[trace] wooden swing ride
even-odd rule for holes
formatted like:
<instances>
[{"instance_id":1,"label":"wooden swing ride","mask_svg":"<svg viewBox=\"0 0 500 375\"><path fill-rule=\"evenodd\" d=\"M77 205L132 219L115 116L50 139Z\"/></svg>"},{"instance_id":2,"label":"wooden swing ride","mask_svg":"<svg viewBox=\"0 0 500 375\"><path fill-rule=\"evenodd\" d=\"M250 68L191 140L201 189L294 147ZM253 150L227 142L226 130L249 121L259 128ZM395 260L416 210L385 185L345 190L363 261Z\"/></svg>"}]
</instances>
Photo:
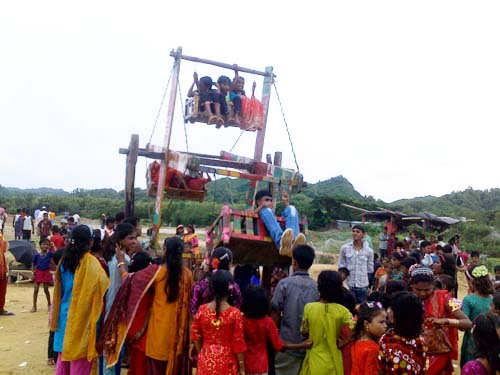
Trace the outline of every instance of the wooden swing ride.
<instances>
[{"instance_id":1,"label":"wooden swing ride","mask_svg":"<svg viewBox=\"0 0 500 375\"><path fill-rule=\"evenodd\" d=\"M183 55L181 46L176 51L172 50L170 54L174 59L163 147L147 144L145 148L139 148L139 138L138 134L133 134L128 148L120 148L119 153L127 155L126 162L125 209L127 217L134 214L134 187L136 163L139 156L156 160L148 167L148 196L156 197L155 210L153 218L153 242L156 242L161 224L161 215L164 198L188 200L202 202L206 194L205 184L194 184L202 173L245 179L250 181L246 202L247 209L253 209L255 193L258 189L269 188L273 195L275 208L278 189L285 189L291 193L300 191L304 177L297 171L281 167L281 152L276 152L272 162L270 154L266 155L266 162L262 161L271 90L275 77L272 67L266 67L264 72L214 61ZM262 96L262 119L259 126L241 130L257 132L253 158L236 155L222 150L219 155L208 155L170 150L170 145L179 79L181 60L186 60L264 77ZM257 214L236 210L225 204L215 222L206 229L206 240L207 252L218 246L228 246L233 252L235 264L249 264L267 266L290 264L290 258L280 255ZM196 96L186 101L184 116L185 122L207 122L207 118L200 114ZM304 218L301 222L301 231L307 231L307 222ZM284 224L281 218L277 217L278 222ZM170 181L175 180L175 185Z\"/></svg>"}]
</instances>

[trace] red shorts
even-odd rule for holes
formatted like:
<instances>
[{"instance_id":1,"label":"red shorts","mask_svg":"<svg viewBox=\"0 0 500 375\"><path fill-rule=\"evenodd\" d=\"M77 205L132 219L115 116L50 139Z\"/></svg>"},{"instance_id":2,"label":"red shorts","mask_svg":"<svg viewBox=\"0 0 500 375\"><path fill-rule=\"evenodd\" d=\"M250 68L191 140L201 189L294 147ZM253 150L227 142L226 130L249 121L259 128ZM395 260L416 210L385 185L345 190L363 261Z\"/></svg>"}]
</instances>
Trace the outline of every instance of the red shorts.
<instances>
[{"instance_id":1,"label":"red shorts","mask_svg":"<svg viewBox=\"0 0 500 375\"><path fill-rule=\"evenodd\" d=\"M35 269L34 274L34 282L39 284L42 283L52 283L52 276L50 272L50 270L41 270Z\"/></svg>"}]
</instances>

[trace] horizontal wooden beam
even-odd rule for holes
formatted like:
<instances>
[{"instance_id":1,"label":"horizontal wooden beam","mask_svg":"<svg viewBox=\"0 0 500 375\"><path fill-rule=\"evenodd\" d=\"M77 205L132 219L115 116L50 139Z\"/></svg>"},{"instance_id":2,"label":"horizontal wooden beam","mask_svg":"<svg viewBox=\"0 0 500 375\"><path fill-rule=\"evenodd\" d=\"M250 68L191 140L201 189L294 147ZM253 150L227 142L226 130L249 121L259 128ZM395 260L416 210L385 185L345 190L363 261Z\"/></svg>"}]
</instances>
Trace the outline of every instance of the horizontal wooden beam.
<instances>
[{"instance_id":1,"label":"horizontal wooden beam","mask_svg":"<svg viewBox=\"0 0 500 375\"><path fill-rule=\"evenodd\" d=\"M179 58L183 60L186 60L194 62L199 63L217 66L223 68L229 69L229 70L241 72L258 75L263 76L270 76L267 72L260 71L239 66L231 64L228 64L211 60L191 56L183 55L178 55L173 49L170 53L170 57ZM272 74L273 77L276 77L276 75Z\"/></svg>"}]
</instances>

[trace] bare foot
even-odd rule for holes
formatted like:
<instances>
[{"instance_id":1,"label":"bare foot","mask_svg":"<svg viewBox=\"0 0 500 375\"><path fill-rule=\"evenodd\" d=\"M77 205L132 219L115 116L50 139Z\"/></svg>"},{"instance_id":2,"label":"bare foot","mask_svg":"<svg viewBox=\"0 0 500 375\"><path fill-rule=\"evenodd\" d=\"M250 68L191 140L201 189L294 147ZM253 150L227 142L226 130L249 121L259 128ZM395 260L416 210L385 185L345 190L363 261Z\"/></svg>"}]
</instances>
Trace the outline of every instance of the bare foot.
<instances>
[{"instance_id":1,"label":"bare foot","mask_svg":"<svg viewBox=\"0 0 500 375\"><path fill-rule=\"evenodd\" d=\"M55 362L53 358L50 358L47 360L47 364L50 366L54 366L55 364Z\"/></svg>"},{"instance_id":2,"label":"bare foot","mask_svg":"<svg viewBox=\"0 0 500 375\"><path fill-rule=\"evenodd\" d=\"M37 308L36 307L32 307L31 311L29 311L33 313L37 311Z\"/></svg>"}]
</instances>

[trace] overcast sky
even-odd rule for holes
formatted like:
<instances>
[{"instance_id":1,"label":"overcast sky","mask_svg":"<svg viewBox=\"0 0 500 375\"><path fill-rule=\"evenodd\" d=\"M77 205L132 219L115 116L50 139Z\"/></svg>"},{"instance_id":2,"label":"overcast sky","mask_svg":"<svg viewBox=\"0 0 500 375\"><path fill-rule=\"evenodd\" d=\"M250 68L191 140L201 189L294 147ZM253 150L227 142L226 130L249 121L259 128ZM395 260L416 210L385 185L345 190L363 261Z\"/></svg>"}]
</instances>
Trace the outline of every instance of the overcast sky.
<instances>
[{"instance_id":1,"label":"overcast sky","mask_svg":"<svg viewBox=\"0 0 500 375\"><path fill-rule=\"evenodd\" d=\"M141 147L148 143L173 62L168 52L182 45L184 54L262 70L272 64L277 75L277 85L294 144L299 166L307 181L315 182L339 175L346 177L360 193L387 201L429 195L437 196L468 188L487 189L500 186L499 160L500 84L500 1L311 1L307 2L279 1L89 1L81 2L57 1L4 1L0 13L0 135L1 142L0 185L24 188L45 186L70 190L79 187L124 189L125 156L118 154L119 147L127 147L132 133L139 134ZM217 130L202 124L187 125L190 151L214 154L231 148L240 132L235 128ZM283 166L296 168L276 96L273 90L264 153L283 152ZM232 75L231 71L182 61L180 83L183 96L187 93L194 71L201 75ZM171 148L181 151L186 150L179 98ZM245 133L233 151L240 155L253 157L255 133ZM166 118L164 106L151 142L162 145ZM139 158L136 180L137 187L145 187L146 158ZM255 78L259 97L263 78L245 75L247 92Z\"/></svg>"}]
</instances>

